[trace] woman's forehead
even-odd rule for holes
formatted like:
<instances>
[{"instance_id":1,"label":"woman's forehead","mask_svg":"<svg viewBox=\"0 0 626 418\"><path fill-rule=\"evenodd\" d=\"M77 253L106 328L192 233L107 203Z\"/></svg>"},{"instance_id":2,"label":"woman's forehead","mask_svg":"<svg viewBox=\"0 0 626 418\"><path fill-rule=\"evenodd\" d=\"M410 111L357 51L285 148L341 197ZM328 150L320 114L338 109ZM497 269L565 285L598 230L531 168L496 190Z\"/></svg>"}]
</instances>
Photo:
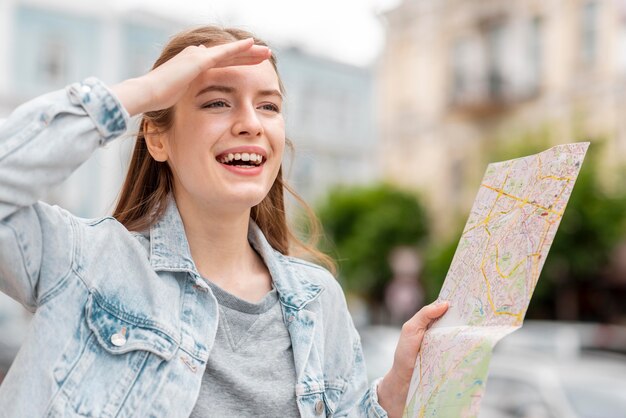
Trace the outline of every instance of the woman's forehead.
<instances>
[{"instance_id":1,"label":"woman's forehead","mask_svg":"<svg viewBox=\"0 0 626 418\"><path fill-rule=\"evenodd\" d=\"M279 83L278 76L271 63L266 60L259 64L255 65L233 66L218 68L213 68L206 71L194 80L192 91L196 95L209 87L214 86L228 87L236 90L249 88L266 90L269 89L275 89L279 90Z\"/></svg>"}]
</instances>

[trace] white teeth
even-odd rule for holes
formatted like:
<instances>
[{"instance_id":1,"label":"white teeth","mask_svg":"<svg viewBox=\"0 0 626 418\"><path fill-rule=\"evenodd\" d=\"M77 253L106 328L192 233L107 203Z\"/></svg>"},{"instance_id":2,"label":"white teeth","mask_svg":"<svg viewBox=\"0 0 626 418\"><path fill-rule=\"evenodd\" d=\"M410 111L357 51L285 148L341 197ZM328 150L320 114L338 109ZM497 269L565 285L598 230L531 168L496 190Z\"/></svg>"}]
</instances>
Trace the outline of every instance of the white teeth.
<instances>
[{"instance_id":1,"label":"white teeth","mask_svg":"<svg viewBox=\"0 0 626 418\"><path fill-rule=\"evenodd\" d=\"M223 156L219 159L220 163L229 163L233 161L238 161L240 160L246 162L251 162L255 165L260 165L263 161L263 156L259 154L253 153L230 153Z\"/></svg>"}]
</instances>

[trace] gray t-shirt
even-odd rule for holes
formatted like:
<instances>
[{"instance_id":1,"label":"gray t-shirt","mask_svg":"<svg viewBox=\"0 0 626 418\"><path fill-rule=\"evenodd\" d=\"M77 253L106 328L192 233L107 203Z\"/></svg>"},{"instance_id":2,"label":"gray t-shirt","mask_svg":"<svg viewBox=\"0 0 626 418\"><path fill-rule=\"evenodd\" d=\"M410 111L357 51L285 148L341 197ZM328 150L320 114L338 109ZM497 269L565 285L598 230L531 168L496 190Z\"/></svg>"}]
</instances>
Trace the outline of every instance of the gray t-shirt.
<instances>
[{"instance_id":1,"label":"gray t-shirt","mask_svg":"<svg viewBox=\"0 0 626 418\"><path fill-rule=\"evenodd\" d=\"M225 291L212 283L208 282L219 304L220 314L215 342L208 359L206 371L203 377L198 399L190 418L220 417L298 417L299 413L296 402L295 391L296 374L290 337L283 320L283 316L276 289L272 289L259 303L247 302Z\"/></svg>"}]
</instances>

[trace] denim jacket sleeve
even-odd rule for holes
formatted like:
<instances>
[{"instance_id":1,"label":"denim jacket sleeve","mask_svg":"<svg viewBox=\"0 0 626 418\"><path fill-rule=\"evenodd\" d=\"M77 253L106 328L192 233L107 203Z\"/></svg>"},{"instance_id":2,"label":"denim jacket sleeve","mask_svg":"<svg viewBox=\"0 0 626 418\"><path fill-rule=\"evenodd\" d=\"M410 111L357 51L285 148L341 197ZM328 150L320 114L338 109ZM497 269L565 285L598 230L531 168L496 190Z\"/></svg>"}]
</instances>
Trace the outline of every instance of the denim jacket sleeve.
<instances>
[{"instance_id":1,"label":"denim jacket sleeve","mask_svg":"<svg viewBox=\"0 0 626 418\"><path fill-rule=\"evenodd\" d=\"M380 418L387 418L388 414L380 405L378 401L377 388L380 378L373 382L368 389L366 370L363 358L361 343L357 331L353 329L355 335L354 352L354 370L351 378L348 384L348 389L344 395L341 403L337 409L336 417L357 417ZM356 404L357 407L350 411L345 411L345 408Z\"/></svg>"},{"instance_id":2,"label":"denim jacket sleeve","mask_svg":"<svg viewBox=\"0 0 626 418\"><path fill-rule=\"evenodd\" d=\"M324 283L328 294L329 303L326 307L327 312L331 312L332 324L328 324L331 337L334 341L348 340L351 347L350 358L347 362L339 361L336 366L342 375L346 375L346 389L338 401L333 412L333 417L366 418L387 418L388 414L378 403L377 387L380 380L376 380L368 387L368 381L360 337L354 325L348 310L344 294L339 283L328 273L329 280ZM334 347L334 353L344 351L338 347ZM350 365L344 370L345 365Z\"/></svg>"},{"instance_id":3,"label":"denim jacket sleeve","mask_svg":"<svg viewBox=\"0 0 626 418\"><path fill-rule=\"evenodd\" d=\"M129 116L113 94L97 79L89 78L84 81L34 99L18 107L0 127L0 289L32 311L50 295L72 266L74 232L71 217L64 211L37 201L47 189L60 183L92 155L95 150L126 131Z\"/></svg>"}]
</instances>

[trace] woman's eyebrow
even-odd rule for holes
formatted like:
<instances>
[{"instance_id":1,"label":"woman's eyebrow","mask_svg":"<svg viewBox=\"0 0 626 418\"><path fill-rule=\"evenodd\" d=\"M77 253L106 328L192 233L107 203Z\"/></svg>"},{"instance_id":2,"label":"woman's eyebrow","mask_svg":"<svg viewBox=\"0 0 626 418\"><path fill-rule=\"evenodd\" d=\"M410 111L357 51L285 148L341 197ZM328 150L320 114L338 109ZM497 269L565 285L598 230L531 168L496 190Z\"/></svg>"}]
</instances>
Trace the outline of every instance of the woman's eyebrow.
<instances>
[{"instance_id":1,"label":"woman's eyebrow","mask_svg":"<svg viewBox=\"0 0 626 418\"><path fill-rule=\"evenodd\" d=\"M216 91L218 92L227 93L231 93L235 92L235 88L233 87L218 85L210 85L200 90L196 95L196 97L197 97L208 92Z\"/></svg>"},{"instance_id":2,"label":"woman's eyebrow","mask_svg":"<svg viewBox=\"0 0 626 418\"><path fill-rule=\"evenodd\" d=\"M279 90L274 89L271 89L267 90L262 90L258 92L259 95L264 96L276 96L280 99L282 100L283 98L283 96Z\"/></svg>"},{"instance_id":3,"label":"woman's eyebrow","mask_svg":"<svg viewBox=\"0 0 626 418\"><path fill-rule=\"evenodd\" d=\"M196 95L197 97L209 92L219 92L231 94L237 91L234 87L221 85L209 85L199 91ZM257 95L264 96L276 96L282 100L283 96L279 90L275 89L269 89L265 90L260 90Z\"/></svg>"}]
</instances>

